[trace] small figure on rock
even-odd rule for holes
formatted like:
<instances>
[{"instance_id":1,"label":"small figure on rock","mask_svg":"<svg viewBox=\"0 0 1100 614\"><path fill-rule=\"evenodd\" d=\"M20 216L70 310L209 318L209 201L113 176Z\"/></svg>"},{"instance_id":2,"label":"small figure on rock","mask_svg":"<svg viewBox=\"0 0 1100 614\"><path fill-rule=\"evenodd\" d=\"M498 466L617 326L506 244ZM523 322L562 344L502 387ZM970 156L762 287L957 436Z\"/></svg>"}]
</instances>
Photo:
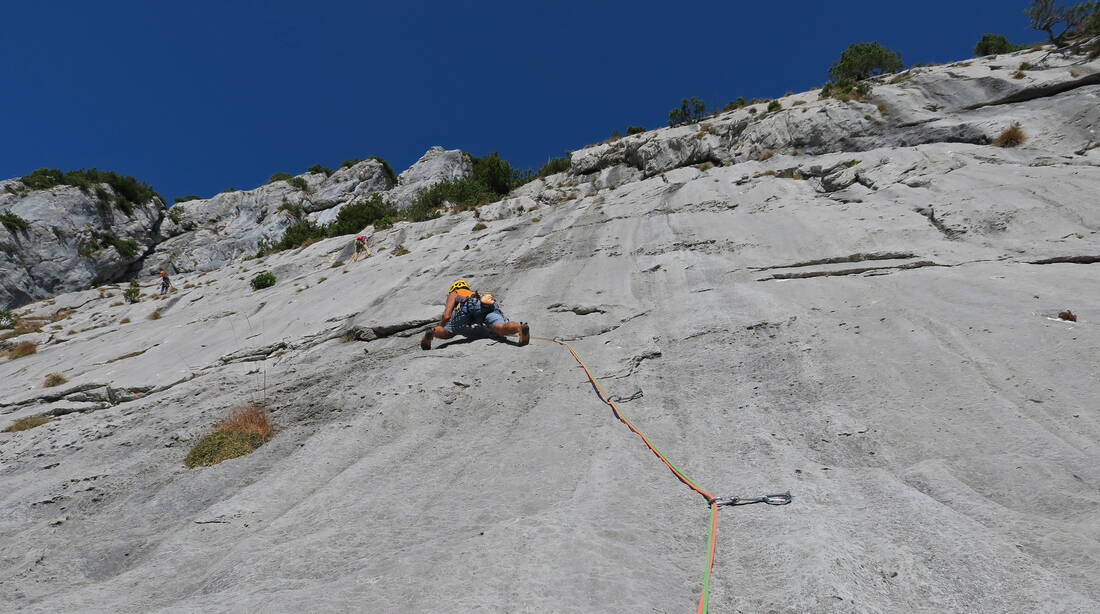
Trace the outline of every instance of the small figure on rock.
<instances>
[{"instance_id":1,"label":"small figure on rock","mask_svg":"<svg viewBox=\"0 0 1100 614\"><path fill-rule=\"evenodd\" d=\"M353 262L357 262L362 257L370 257L372 254L367 242L368 238L366 235L358 235L355 240L355 252L353 258Z\"/></svg>"},{"instance_id":2,"label":"small figure on rock","mask_svg":"<svg viewBox=\"0 0 1100 614\"><path fill-rule=\"evenodd\" d=\"M487 332L502 336L519 335L519 346L528 345L530 338L528 323L509 321L501 311L492 294L487 293L481 294L472 290L466 280L460 279L452 283L450 289L439 325L427 331L421 341L421 349L430 351L433 338L448 339L457 334L468 337L481 335Z\"/></svg>"},{"instance_id":3,"label":"small figure on rock","mask_svg":"<svg viewBox=\"0 0 1100 614\"><path fill-rule=\"evenodd\" d=\"M1075 322L1077 321L1077 316L1071 311L1067 309L1058 314L1058 316L1061 320Z\"/></svg>"},{"instance_id":4,"label":"small figure on rock","mask_svg":"<svg viewBox=\"0 0 1100 614\"><path fill-rule=\"evenodd\" d=\"M160 294L162 295L167 294L171 285L170 279L166 271L162 270L160 273L160 279L161 283L160 288Z\"/></svg>"}]
</instances>

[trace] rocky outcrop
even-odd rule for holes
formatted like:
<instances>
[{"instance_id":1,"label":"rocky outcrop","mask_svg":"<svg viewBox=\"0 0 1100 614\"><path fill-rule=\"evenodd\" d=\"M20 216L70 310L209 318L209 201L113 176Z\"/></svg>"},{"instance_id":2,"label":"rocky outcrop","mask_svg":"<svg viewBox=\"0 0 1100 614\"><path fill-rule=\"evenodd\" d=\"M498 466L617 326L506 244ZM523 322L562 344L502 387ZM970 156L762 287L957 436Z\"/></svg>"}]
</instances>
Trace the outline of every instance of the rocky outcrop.
<instances>
[{"instance_id":1,"label":"rocky outcrop","mask_svg":"<svg viewBox=\"0 0 1100 614\"><path fill-rule=\"evenodd\" d=\"M386 198L398 208L403 209L411 205L421 191L443 181L457 180L468 176L472 170L472 163L468 154L460 150L446 150L438 145L430 149L415 163L408 169L399 175L396 187L386 194Z\"/></svg>"},{"instance_id":2,"label":"rocky outcrop","mask_svg":"<svg viewBox=\"0 0 1100 614\"><path fill-rule=\"evenodd\" d=\"M114 203L73 186L59 186L44 190L30 191L18 180L0 181L0 211L24 220L30 225L25 229L16 224L0 225L0 308L10 308L42 297L84 288L125 278L155 244L158 230L165 213L164 204L157 199L134 205L129 213ZM116 195L109 185L100 185L113 200Z\"/></svg>"},{"instance_id":3,"label":"rocky outcrop","mask_svg":"<svg viewBox=\"0 0 1100 614\"><path fill-rule=\"evenodd\" d=\"M811 154L864 151L878 148L947 142L985 144L1014 122L1019 122L1029 134L1038 135L1031 145L1065 153L1078 151L1095 140L1094 127L1100 120L1100 59L1046 49L977 59L939 67L914 68L903 73L874 79L872 96L865 100L819 99L818 90L787 96L778 101L782 108L769 112L767 104L758 104L716 115L696 124L655 130L577 151L572 153L570 173L582 176L618 165L629 165L649 177L675 168L702 163L733 164L778 153ZM1024 62L1032 65L1025 73L1017 70Z\"/></svg>"},{"instance_id":4,"label":"rocky outcrop","mask_svg":"<svg viewBox=\"0 0 1100 614\"><path fill-rule=\"evenodd\" d=\"M382 163L374 159L367 159L347 168L342 168L329 176L322 173L307 173L298 176L304 187L287 180L276 181L251 190L220 193L211 198L184 202L171 208L161 230L162 240L145 263L144 274L150 274L164 267L177 273L218 267L244 254L255 253L260 243L280 240L287 227L303 219L309 218L323 222L334 217L341 206L357 196L383 192L393 185Z\"/></svg>"},{"instance_id":5,"label":"rocky outcrop","mask_svg":"<svg viewBox=\"0 0 1100 614\"><path fill-rule=\"evenodd\" d=\"M260 243L278 241L289 226L303 219L308 219L318 224L326 224L335 219L341 209L351 203L374 194L379 194L400 209L409 206L422 190L439 182L465 177L471 172L472 166L468 155L461 151L433 147L393 181L382 163L374 159L368 159L327 176L319 173L307 173L298 177L308 185L304 191L286 181L278 181L252 190L221 193L209 199L184 202L172 208L162 231L164 239L146 263L145 274L151 274L161 268L184 272L218 267L243 255L255 253Z\"/></svg>"}]
</instances>

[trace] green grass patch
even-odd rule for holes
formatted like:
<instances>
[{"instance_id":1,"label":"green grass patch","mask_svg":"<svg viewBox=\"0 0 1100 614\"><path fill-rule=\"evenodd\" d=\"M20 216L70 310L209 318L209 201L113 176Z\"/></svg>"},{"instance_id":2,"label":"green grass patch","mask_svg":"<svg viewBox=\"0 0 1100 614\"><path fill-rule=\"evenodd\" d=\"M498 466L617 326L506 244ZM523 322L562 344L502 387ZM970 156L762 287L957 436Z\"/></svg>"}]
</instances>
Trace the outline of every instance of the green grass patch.
<instances>
[{"instance_id":1,"label":"green grass patch","mask_svg":"<svg viewBox=\"0 0 1100 614\"><path fill-rule=\"evenodd\" d=\"M234 410L228 417L220 422L197 442L184 459L184 464L189 468L215 465L223 461L247 455L254 451L272 438L280 429L270 421L267 413L261 405L253 403Z\"/></svg>"}]
</instances>

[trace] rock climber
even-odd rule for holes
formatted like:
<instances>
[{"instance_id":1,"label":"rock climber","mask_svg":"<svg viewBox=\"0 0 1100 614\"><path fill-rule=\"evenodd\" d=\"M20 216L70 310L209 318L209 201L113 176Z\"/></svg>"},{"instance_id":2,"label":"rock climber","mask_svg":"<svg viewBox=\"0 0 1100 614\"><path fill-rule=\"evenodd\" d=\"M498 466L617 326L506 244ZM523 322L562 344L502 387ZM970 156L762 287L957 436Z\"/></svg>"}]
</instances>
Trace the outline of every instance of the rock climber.
<instances>
[{"instance_id":1,"label":"rock climber","mask_svg":"<svg viewBox=\"0 0 1100 614\"><path fill-rule=\"evenodd\" d=\"M167 293L171 285L171 283L167 272L163 270L160 273L160 278L161 282L160 289L160 294L163 295Z\"/></svg>"},{"instance_id":2,"label":"rock climber","mask_svg":"<svg viewBox=\"0 0 1100 614\"><path fill-rule=\"evenodd\" d=\"M519 346L528 345L530 338L529 324L521 322L511 322L504 316L492 295L488 293L480 294L472 290L466 280L460 279L451 284L450 289L439 325L427 331L421 339L421 349L430 351L433 338L448 339L455 335L476 336L485 329L499 336L519 335Z\"/></svg>"},{"instance_id":3,"label":"rock climber","mask_svg":"<svg viewBox=\"0 0 1100 614\"><path fill-rule=\"evenodd\" d=\"M368 244L367 243L368 237L365 235L358 235L355 240L355 252L353 258L353 262L357 262L360 258L361 254L364 254L363 257L369 257L372 255Z\"/></svg>"}]
</instances>

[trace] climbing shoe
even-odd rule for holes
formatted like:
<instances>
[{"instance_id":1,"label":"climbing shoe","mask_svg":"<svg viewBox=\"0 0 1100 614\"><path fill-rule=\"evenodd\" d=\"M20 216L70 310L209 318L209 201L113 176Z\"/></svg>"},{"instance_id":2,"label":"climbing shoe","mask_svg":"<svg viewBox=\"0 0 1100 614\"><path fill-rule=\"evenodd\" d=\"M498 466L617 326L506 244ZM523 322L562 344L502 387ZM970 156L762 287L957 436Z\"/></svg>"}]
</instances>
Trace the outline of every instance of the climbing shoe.
<instances>
[{"instance_id":1,"label":"climbing shoe","mask_svg":"<svg viewBox=\"0 0 1100 614\"><path fill-rule=\"evenodd\" d=\"M524 346L528 344L530 339L530 332L528 323L523 323L519 337L519 345Z\"/></svg>"},{"instance_id":2,"label":"climbing shoe","mask_svg":"<svg viewBox=\"0 0 1100 614\"><path fill-rule=\"evenodd\" d=\"M428 329L430 330L426 331L420 342L420 346L422 350L430 350L433 337L433 329Z\"/></svg>"}]
</instances>

